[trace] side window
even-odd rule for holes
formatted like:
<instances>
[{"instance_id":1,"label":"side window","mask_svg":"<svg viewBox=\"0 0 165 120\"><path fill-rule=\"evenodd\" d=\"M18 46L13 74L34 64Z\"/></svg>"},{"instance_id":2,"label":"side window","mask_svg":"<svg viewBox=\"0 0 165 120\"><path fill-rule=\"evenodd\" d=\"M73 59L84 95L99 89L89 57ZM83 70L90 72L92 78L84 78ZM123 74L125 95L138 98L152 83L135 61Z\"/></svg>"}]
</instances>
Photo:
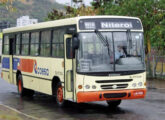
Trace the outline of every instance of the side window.
<instances>
[{"instance_id":1,"label":"side window","mask_svg":"<svg viewBox=\"0 0 165 120\"><path fill-rule=\"evenodd\" d=\"M52 49L52 56L55 57L64 57L64 41L63 43L64 35L65 31L62 29L56 29L58 30L54 30L53 33Z\"/></svg>"},{"instance_id":2,"label":"side window","mask_svg":"<svg viewBox=\"0 0 165 120\"><path fill-rule=\"evenodd\" d=\"M5 35L4 37L3 44L3 54L9 54L9 37Z\"/></svg>"},{"instance_id":3,"label":"side window","mask_svg":"<svg viewBox=\"0 0 165 120\"><path fill-rule=\"evenodd\" d=\"M31 40L30 51L30 55L36 56L40 54L38 53L39 51L39 32L34 32L32 33L31 34Z\"/></svg>"},{"instance_id":4,"label":"side window","mask_svg":"<svg viewBox=\"0 0 165 120\"><path fill-rule=\"evenodd\" d=\"M71 38L67 38L66 41L66 55L68 59L72 59L73 54L72 53L72 39Z\"/></svg>"},{"instance_id":5,"label":"side window","mask_svg":"<svg viewBox=\"0 0 165 120\"><path fill-rule=\"evenodd\" d=\"M29 53L29 33L26 33L22 34L22 44L21 48L22 46L21 50L22 50L21 54L24 55L28 55Z\"/></svg>"},{"instance_id":6,"label":"side window","mask_svg":"<svg viewBox=\"0 0 165 120\"><path fill-rule=\"evenodd\" d=\"M41 40L40 53L41 56L50 56L50 50L51 46L50 48L51 35L51 31L44 31L42 32L41 33Z\"/></svg>"},{"instance_id":7,"label":"side window","mask_svg":"<svg viewBox=\"0 0 165 120\"><path fill-rule=\"evenodd\" d=\"M20 53L20 45L21 41L20 43L21 38L20 34L17 34L16 37L16 55L19 55Z\"/></svg>"}]
</instances>

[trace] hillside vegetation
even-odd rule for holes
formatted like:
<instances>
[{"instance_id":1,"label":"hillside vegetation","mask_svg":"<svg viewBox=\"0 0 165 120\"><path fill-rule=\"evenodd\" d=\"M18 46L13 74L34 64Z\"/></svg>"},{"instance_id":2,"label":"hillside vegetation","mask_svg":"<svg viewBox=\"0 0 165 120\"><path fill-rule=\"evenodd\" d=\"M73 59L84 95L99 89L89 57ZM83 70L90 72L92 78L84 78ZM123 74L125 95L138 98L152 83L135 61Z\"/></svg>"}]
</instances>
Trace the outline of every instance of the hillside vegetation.
<instances>
[{"instance_id":1,"label":"hillside vegetation","mask_svg":"<svg viewBox=\"0 0 165 120\"><path fill-rule=\"evenodd\" d=\"M53 0L18 0L13 3L13 7L15 8L14 12L9 12L4 6L0 6L0 21L8 21L14 26L16 23L16 19L22 16L29 15L31 19L32 18L37 18L39 21L40 22L44 21L47 16L47 15L51 10L55 8L56 9L63 11L64 10L64 6L58 3Z\"/></svg>"}]
</instances>

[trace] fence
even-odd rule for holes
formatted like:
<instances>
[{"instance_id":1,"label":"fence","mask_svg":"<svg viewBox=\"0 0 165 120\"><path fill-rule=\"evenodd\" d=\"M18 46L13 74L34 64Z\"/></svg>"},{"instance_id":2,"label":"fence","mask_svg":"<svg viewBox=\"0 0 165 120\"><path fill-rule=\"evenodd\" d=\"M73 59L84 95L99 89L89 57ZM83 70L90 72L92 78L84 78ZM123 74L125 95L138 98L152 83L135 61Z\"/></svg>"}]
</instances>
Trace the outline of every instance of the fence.
<instances>
[{"instance_id":1,"label":"fence","mask_svg":"<svg viewBox=\"0 0 165 120\"><path fill-rule=\"evenodd\" d=\"M159 56L153 55L149 56L150 55L146 56L146 63L147 77L150 78L154 78L165 79L165 56Z\"/></svg>"}]
</instances>

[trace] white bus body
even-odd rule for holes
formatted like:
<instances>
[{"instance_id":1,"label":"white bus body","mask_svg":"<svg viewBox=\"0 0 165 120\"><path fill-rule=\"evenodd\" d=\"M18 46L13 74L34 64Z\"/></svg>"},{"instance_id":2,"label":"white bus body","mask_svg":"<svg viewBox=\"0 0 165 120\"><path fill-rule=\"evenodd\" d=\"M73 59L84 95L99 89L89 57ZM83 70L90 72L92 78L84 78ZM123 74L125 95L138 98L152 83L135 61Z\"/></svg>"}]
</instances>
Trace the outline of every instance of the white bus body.
<instances>
[{"instance_id":1,"label":"white bus body","mask_svg":"<svg viewBox=\"0 0 165 120\"><path fill-rule=\"evenodd\" d=\"M144 49L143 28L140 19L134 17L114 16L86 16L82 17L71 18L47 22L40 23L23 27L10 28L3 31L4 36L3 41L2 68L2 78L12 84L18 85L18 90L20 94L25 94L32 93L32 90L48 94L57 96L57 100L59 104L63 104L64 100L69 100L80 103L80 102L101 101L116 101L126 99L133 99L144 98L146 94L146 77L144 57ZM78 40L78 48L73 48L75 40ZM117 53L118 51L123 53Z\"/></svg>"}]
</instances>

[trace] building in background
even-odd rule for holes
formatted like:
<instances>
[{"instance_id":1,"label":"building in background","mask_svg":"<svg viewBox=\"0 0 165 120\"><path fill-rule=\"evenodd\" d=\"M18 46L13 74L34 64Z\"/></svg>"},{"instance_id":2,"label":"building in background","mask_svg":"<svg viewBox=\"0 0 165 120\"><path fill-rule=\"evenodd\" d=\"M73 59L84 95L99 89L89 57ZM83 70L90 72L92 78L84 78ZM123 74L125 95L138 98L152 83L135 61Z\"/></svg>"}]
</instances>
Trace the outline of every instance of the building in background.
<instances>
[{"instance_id":1,"label":"building in background","mask_svg":"<svg viewBox=\"0 0 165 120\"><path fill-rule=\"evenodd\" d=\"M19 27L28 25L33 24L34 24L38 23L38 19L30 19L30 17L28 16L23 16L17 19L17 25L15 26Z\"/></svg>"}]
</instances>

